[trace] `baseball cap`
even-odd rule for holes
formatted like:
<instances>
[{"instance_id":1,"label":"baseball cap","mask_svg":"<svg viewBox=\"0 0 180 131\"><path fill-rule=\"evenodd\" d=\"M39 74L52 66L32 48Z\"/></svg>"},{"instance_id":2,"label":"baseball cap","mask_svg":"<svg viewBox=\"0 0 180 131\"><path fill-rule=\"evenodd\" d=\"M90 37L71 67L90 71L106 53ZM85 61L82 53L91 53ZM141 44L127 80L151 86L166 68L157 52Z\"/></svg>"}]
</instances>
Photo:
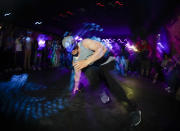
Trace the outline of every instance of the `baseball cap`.
<instances>
[{"instance_id":1,"label":"baseball cap","mask_svg":"<svg viewBox=\"0 0 180 131\"><path fill-rule=\"evenodd\" d=\"M63 46L67 51L68 52L72 52L72 51L76 45L74 41L74 38L72 36L68 36L66 37L62 40L62 44Z\"/></svg>"}]
</instances>

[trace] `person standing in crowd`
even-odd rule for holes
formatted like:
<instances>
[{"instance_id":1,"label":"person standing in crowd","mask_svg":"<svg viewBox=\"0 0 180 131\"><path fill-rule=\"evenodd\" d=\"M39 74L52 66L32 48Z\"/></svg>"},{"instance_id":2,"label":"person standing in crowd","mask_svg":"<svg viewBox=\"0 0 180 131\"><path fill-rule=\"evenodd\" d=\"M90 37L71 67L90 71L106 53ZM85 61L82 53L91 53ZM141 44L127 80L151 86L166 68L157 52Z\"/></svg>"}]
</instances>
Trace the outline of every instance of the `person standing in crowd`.
<instances>
[{"instance_id":1,"label":"person standing in crowd","mask_svg":"<svg viewBox=\"0 0 180 131\"><path fill-rule=\"evenodd\" d=\"M38 42L36 39L33 40L32 49L31 53L32 51L31 56L32 60L31 58L32 64L32 68L34 72L38 67L38 63L37 65L38 61L37 63L38 59L38 55L37 57L38 51Z\"/></svg>"},{"instance_id":2,"label":"person standing in crowd","mask_svg":"<svg viewBox=\"0 0 180 131\"><path fill-rule=\"evenodd\" d=\"M9 72L13 71L14 60L13 62L14 58L14 53L13 55L14 51L14 45L13 32L11 32L9 36L7 38L5 45L5 50L6 54L5 52L6 55L4 55L8 58L13 58L11 59L6 59L6 68L5 72Z\"/></svg>"},{"instance_id":3,"label":"person standing in crowd","mask_svg":"<svg viewBox=\"0 0 180 131\"><path fill-rule=\"evenodd\" d=\"M52 50L51 46L52 48L52 41L50 40L48 40L46 46L47 54L46 58L47 56L47 65L49 69L52 67L51 58Z\"/></svg>"},{"instance_id":4,"label":"person standing in crowd","mask_svg":"<svg viewBox=\"0 0 180 131\"><path fill-rule=\"evenodd\" d=\"M3 59L3 34L2 25L0 25L0 59ZM2 74L3 70L3 63L0 63L0 76Z\"/></svg>"},{"instance_id":5,"label":"person standing in crowd","mask_svg":"<svg viewBox=\"0 0 180 131\"><path fill-rule=\"evenodd\" d=\"M100 81L98 80L104 80L104 81L109 88L111 92L115 94L118 100L122 102L123 101L127 103L127 110L130 114L131 122L131 126L137 126L141 121L141 111L137 109L137 105L133 103L127 98L126 94L116 81L112 77L110 73L114 69L115 65L115 60L113 56L104 57L107 52L107 48L101 43L97 41L89 39L85 39L78 43L75 43L75 39L71 36L67 36L69 37L65 37L62 41L62 43L67 52L72 54L73 56L73 64L74 80L74 86L73 93L76 94L78 90L79 92L79 85L81 81L81 74L84 73L89 83L89 87L99 87ZM108 97L106 93L103 92L101 98L102 102L105 103L109 102L110 98ZM108 99L103 99L106 98Z\"/></svg>"},{"instance_id":6,"label":"person standing in crowd","mask_svg":"<svg viewBox=\"0 0 180 131\"><path fill-rule=\"evenodd\" d=\"M151 54L150 47L147 42L146 40L142 40L142 42L140 48L140 53L141 67L141 76L143 76L145 72L145 76L148 77L149 76L150 64L150 58Z\"/></svg>"},{"instance_id":7,"label":"person standing in crowd","mask_svg":"<svg viewBox=\"0 0 180 131\"><path fill-rule=\"evenodd\" d=\"M57 45L55 53L56 51L56 67L59 67L60 63L60 49L61 51L60 44L60 40L57 40Z\"/></svg>"},{"instance_id":8,"label":"person standing in crowd","mask_svg":"<svg viewBox=\"0 0 180 131\"><path fill-rule=\"evenodd\" d=\"M129 61L129 53L125 47L126 46L122 46L121 49L121 54L120 54L122 57L123 62L124 60L124 75L127 76L128 69Z\"/></svg>"},{"instance_id":9,"label":"person standing in crowd","mask_svg":"<svg viewBox=\"0 0 180 131\"><path fill-rule=\"evenodd\" d=\"M179 83L180 79L180 74L179 76L180 72L180 54L179 54L175 56L176 66L175 71L176 69L176 81L175 88L173 90L176 96L176 98L179 98L180 96L180 81Z\"/></svg>"},{"instance_id":10,"label":"person standing in crowd","mask_svg":"<svg viewBox=\"0 0 180 131\"><path fill-rule=\"evenodd\" d=\"M17 37L15 41L15 55L16 67L16 71L21 71L22 69L23 61L22 63L23 57L23 45L22 40L23 36L21 35Z\"/></svg>"},{"instance_id":11,"label":"person standing in crowd","mask_svg":"<svg viewBox=\"0 0 180 131\"><path fill-rule=\"evenodd\" d=\"M57 67L57 63L58 65L57 61L58 62L57 58L58 60L57 55L57 45L58 47L57 42L56 40L53 40L52 47L52 54L51 59L52 65L53 67Z\"/></svg>"},{"instance_id":12,"label":"person standing in crowd","mask_svg":"<svg viewBox=\"0 0 180 131\"><path fill-rule=\"evenodd\" d=\"M24 64L24 68L26 72L27 68L29 71L31 68L31 55L32 41L33 43L32 37L32 33L28 32L28 34L26 38L25 39L25 51Z\"/></svg>"},{"instance_id":13,"label":"person standing in crowd","mask_svg":"<svg viewBox=\"0 0 180 131\"><path fill-rule=\"evenodd\" d=\"M152 58L151 65L151 73L150 71L151 75L152 76L150 76L152 80L152 81L154 84L158 81L156 80L162 80L162 75L163 77L162 70L161 63L159 59L157 57L153 57L155 58Z\"/></svg>"},{"instance_id":14,"label":"person standing in crowd","mask_svg":"<svg viewBox=\"0 0 180 131\"><path fill-rule=\"evenodd\" d=\"M167 54L164 54L164 56L161 62L161 67L164 69L166 69L169 59Z\"/></svg>"},{"instance_id":15,"label":"person standing in crowd","mask_svg":"<svg viewBox=\"0 0 180 131\"><path fill-rule=\"evenodd\" d=\"M173 57L169 57L169 58L166 69L164 73L166 82L168 87L164 89L169 93L175 94L179 85L179 81L178 83L179 79L178 80L179 76L179 70L180 68L179 64L179 62L180 64L179 59L175 58L175 56Z\"/></svg>"},{"instance_id":16,"label":"person standing in crowd","mask_svg":"<svg viewBox=\"0 0 180 131\"><path fill-rule=\"evenodd\" d=\"M0 48L1 50L2 46L3 42L2 43L3 37L3 31L1 29L2 28L0 24Z\"/></svg>"},{"instance_id":17,"label":"person standing in crowd","mask_svg":"<svg viewBox=\"0 0 180 131\"><path fill-rule=\"evenodd\" d=\"M42 63L41 61L42 65L43 70L44 69L48 69L51 65L50 59L51 51L51 41L49 40L45 42L45 46L41 48L42 52Z\"/></svg>"}]
</instances>

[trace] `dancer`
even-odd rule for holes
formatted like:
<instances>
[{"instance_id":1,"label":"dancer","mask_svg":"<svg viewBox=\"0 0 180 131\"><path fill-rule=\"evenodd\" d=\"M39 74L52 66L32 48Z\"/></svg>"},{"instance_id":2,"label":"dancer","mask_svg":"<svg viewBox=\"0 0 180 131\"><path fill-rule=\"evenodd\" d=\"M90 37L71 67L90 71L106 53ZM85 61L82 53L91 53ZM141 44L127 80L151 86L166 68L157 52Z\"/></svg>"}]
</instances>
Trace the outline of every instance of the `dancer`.
<instances>
[{"instance_id":1,"label":"dancer","mask_svg":"<svg viewBox=\"0 0 180 131\"><path fill-rule=\"evenodd\" d=\"M104 58L105 55L108 50L102 43L91 39L85 39L78 43L76 43L74 38L72 37L74 36L66 36L62 41L63 46L66 50L67 52L72 54L73 56L73 65L75 73L74 78L74 86L73 93L76 93L79 89L80 77L82 72L84 73L90 84L90 87L98 87L99 81L100 80L104 80L104 81L111 92L115 94L116 97L117 95L117 100L126 102L128 106L127 105L127 110L130 114L129 113L131 120L131 126L137 126L141 121L141 111L137 110L137 106L128 99L125 93L121 87L119 87L118 83L114 80L110 74L110 71L114 70L115 65L115 61L114 57L110 56L106 58ZM107 99L108 103L109 99ZM106 95L107 97L107 94L103 94Z\"/></svg>"}]
</instances>

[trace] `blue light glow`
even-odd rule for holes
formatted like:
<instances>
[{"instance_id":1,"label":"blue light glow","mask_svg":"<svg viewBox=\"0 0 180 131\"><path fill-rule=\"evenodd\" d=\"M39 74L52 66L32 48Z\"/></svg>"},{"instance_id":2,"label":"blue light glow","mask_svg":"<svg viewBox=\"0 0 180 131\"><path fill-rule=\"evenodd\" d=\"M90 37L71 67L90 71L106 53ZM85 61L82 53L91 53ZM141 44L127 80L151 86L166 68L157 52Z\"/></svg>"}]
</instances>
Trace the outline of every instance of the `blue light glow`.
<instances>
[{"instance_id":1,"label":"blue light glow","mask_svg":"<svg viewBox=\"0 0 180 131\"><path fill-rule=\"evenodd\" d=\"M30 42L31 38L30 37L26 37L26 42Z\"/></svg>"}]
</instances>

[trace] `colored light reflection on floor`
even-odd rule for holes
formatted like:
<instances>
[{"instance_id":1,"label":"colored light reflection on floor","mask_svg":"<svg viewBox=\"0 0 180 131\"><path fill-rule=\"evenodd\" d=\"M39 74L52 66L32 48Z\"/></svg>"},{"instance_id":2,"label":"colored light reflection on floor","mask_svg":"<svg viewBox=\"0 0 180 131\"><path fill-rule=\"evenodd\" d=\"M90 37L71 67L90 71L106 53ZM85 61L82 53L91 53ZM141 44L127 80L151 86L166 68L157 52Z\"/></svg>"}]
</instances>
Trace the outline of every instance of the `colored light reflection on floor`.
<instances>
[{"instance_id":1,"label":"colored light reflection on floor","mask_svg":"<svg viewBox=\"0 0 180 131\"><path fill-rule=\"evenodd\" d=\"M28 76L28 74L23 74L21 75L16 75L12 76L10 81L6 82L1 82L0 85L0 101L1 105L0 112L5 114L8 116L12 116L15 114L17 115L15 116L17 120L21 119L25 120L32 119L39 119L43 117L50 117L50 116L60 112L60 111L65 109L68 105L68 100L64 98L61 97L63 96L55 97L50 99L46 97L42 96L41 97L37 96L37 97L25 94L26 91L31 91L35 93L40 90L46 90L47 88L46 86L37 84L35 83L27 82Z\"/></svg>"}]
</instances>

